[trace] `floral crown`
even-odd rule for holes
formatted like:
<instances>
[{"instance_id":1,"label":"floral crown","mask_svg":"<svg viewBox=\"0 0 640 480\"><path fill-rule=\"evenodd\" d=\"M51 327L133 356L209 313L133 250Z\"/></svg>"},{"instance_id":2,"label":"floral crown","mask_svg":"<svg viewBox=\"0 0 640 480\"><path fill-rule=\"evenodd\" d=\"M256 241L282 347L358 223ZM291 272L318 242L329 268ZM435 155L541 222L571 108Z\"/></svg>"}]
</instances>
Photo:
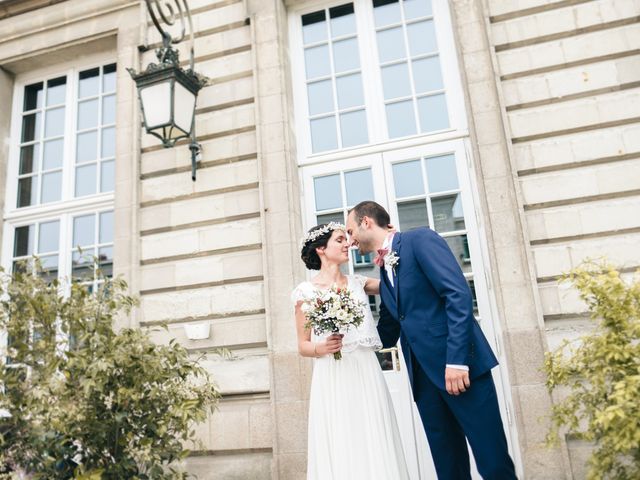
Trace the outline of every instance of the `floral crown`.
<instances>
[{"instance_id":1,"label":"floral crown","mask_svg":"<svg viewBox=\"0 0 640 480\"><path fill-rule=\"evenodd\" d=\"M308 232L304 237L302 241L301 247L304 248L307 244L316 240L326 234L335 230L341 230L346 231L345 225L338 222L334 222L332 221L327 224L321 228Z\"/></svg>"}]
</instances>

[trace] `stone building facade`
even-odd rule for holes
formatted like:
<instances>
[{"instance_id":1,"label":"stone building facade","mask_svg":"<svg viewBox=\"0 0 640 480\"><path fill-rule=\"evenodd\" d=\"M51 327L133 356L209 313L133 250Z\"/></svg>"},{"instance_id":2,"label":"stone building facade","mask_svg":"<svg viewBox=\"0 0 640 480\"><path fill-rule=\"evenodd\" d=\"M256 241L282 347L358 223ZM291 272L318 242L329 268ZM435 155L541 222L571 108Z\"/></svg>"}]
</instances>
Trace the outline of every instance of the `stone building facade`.
<instances>
[{"instance_id":1,"label":"stone building facade","mask_svg":"<svg viewBox=\"0 0 640 480\"><path fill-rule=\"evenodd\" d=\"M584 478L588 446L569 441L552 450L543 445L550 402L539 367L545 351L588 327L584 307L573 292L557 284L557 276L588 256L606 255L629 272L637 268L640 233L640 6L639 0L350 0L189 0L195 33L195 69L211 79L198 98L195 127L203 150L196 183L191 181L187 145L164 149L141 130L136 89L125 68L145 68L160 40L139 0L0 0L0 183L3 189L2 265L8 269L19 256L41 254L53 275L70 276L83 269L76 246L94 251L114 274L123 276L142 304L124 323L149 328L167 321L170 331L152 333L159 343L175 337L195 355L223 346L234 352L231 361L210 356L204 361L224 393L219 409L197 432L205 447L188 459L189 469L204 479L305 479L307 398L312 363L298 356L289 293L306 275L297 253L303 230L327 218L338 218L364 194L385 203L401 229L426 224L445 234L476 294L479 319L502 363L495 375L510 446L522 479ZM419 427L408 421L406 438L417 445L412 460L418 478L430 478L428 462L420 453ZM204 340L187 339L185 325L208 322L211 334ZM397 366L386 374L392 387L404 384L396 352L387 353ZM355 257L350 268L374 273L367 258Z\"/></svg>"}]
</instances>

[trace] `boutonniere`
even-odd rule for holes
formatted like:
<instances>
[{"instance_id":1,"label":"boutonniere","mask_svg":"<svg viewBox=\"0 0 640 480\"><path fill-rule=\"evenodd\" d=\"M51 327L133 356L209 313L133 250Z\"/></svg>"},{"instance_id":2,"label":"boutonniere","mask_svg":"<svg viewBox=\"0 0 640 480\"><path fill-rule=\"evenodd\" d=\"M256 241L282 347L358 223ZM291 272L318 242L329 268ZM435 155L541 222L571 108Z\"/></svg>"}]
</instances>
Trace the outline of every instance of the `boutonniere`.
<instances>
[{"instance_id":1,"label":"boutonniere","mask_svg":"<svg viewBox=\"0 0 640 480\"><path fill-rule=\"evenodd\" d=\"M390 252L385 255L384 259L385 265L387 265L391 267L394 274L396 273L396 267L399 262L399 258L396 252L397 251L391 250Z\"/></svg>"}]
</instances>

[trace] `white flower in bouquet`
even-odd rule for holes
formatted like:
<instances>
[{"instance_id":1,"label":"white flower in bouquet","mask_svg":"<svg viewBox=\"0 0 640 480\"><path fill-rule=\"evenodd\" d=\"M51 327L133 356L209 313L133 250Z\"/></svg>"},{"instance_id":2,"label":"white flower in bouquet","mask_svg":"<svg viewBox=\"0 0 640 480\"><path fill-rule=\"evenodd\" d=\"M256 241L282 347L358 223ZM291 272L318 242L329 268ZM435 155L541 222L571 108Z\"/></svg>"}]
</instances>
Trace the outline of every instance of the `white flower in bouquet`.
<instances>
[{"instance_id":1,"label":"white flower in bouquet","mask_svg":"<svg viewBox=\"0 0 640 480\"><path fill-rule=\"evenodd\" d=\"M351 290L347 288L341 288L333 285L329 290L316 292L316 295L304 300L301 308L306 318L305 328L314 330L318 336L328 333L344 333L352 327L356 328L363 323L365 312L365 304L356 298ZM337 360L342 358L341 352L335 352L333 357Z\"/></svg>"}]
</instances>

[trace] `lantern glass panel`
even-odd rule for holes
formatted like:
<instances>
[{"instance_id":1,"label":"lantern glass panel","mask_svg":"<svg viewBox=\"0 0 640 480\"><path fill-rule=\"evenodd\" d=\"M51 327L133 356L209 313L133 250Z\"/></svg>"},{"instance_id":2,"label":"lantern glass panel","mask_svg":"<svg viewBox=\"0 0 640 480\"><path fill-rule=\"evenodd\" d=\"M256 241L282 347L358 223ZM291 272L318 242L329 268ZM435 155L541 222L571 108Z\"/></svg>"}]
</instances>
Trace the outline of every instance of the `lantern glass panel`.
<instances>
[{"instance_id":1,"label":"lantern glass panel","mask_svg":"<svg viewBox=\"0 0 640 480\"><path fill-rule=\"evenodd\" d=\"M191 132L191 128L194 115L196 96L182 85L178 82L175 83L174 98L174 124L187 135Z\"/></svg>"},{"instance_id":2,"label":"lantern glass panel","mask_svg":"<svg viewBox=\"0 0 640 480\"><path fill-rule=\"evenodd\" d=\"M167 80L160 83L153 84L143 88L139 91L143 109L145 125L147 129L153 129L159 126L169 124L171 120L171 80Z\"/></svg>"}]
</instances>

